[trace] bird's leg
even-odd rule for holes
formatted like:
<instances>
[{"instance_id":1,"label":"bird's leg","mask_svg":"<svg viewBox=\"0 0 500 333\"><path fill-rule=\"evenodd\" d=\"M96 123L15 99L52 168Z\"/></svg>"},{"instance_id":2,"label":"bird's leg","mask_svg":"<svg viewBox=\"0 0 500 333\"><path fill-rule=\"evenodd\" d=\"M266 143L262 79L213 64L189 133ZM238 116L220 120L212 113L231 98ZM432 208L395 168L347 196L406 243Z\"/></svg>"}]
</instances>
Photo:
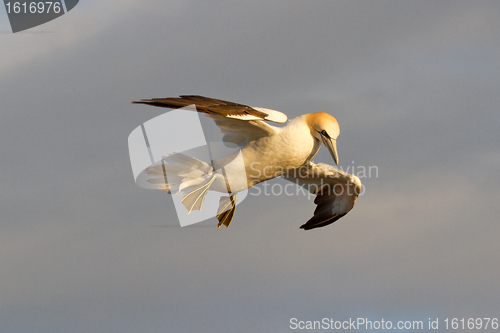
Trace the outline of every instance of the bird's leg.
<instances>
[{"instance_id":1,"label":"bird's leg","mask_svg":"<svg viewBox=\"0 0 500 333\"><path fill-rule=\"evenodd\" d=\"M223 224L228 228L234 216L237 198L237 193L232 194L230 186L224 167L219 170L221 170L225 181L227 192L229 195L228 197L224 196L220 198L218 211L216 216L219 221L218 226L218 230Z\"/></svg>"},{"instance_id":2,"label":"bird's leg","mask_svg":"<svg viewBox=\"0 0 500 333\"><path fill-rule=\"evenodd\" d=\"M224 196L220 198L219 206L217 214L217 218L219 221L218 226L218 230L222 225L229 226L233 218L235 211L237 198L237 194L234 194L228 197Z\"/></svg>"}]
</instances>

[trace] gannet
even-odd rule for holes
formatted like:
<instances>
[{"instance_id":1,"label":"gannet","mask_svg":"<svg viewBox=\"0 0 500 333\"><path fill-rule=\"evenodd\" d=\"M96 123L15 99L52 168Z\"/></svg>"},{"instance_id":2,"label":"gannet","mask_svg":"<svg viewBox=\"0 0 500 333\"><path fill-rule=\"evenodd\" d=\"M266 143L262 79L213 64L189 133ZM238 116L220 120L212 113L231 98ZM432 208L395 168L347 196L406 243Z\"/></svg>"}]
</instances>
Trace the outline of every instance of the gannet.
<instances>
[{"instance_id":1,"label":"gannet","mask_svg":"<svg viewBox=\"0 0 500 333\"><path fill-rule=\"evenodd\" d=\"M283 127L270 126L267 122L285 123L288 119L284 113L266 108L252 107L222 100L195 95L181 95L180 97L143 99L134 103L174 109L194 105L197 111L213 119L222 132L224 142L238 145L244 162L245 175L233 164L234 157L229 156L214 161L210 164L182 154L177 154L167 157L172 164L167 165L170 169L169 179L162 178L165 166L154 165L146 170L152 177L149 181L156 184L161 189L182 194L184 189L192 189L184 195L182 202L189 212L201 209L207 191L219 191L230 195L220 199L218 214L218 228L224 225L228 228L234 215L238 193L261 182L280 176L301 186L316 196L314 203L317 205L313 217L300 227L305 230L326 226L336 221L348 213L354 206L361 189L361 183L358 177L323 163L315 164L311 160L317 153L322 143L326 146L337 166L339 161L336 140L340 133L339 125L336 119L328 113L320 112L305 114L292 119ZM240 180L228 185L228 178ZM224 174L214 172L223 166Z\"/></svg>"}]
</instances>

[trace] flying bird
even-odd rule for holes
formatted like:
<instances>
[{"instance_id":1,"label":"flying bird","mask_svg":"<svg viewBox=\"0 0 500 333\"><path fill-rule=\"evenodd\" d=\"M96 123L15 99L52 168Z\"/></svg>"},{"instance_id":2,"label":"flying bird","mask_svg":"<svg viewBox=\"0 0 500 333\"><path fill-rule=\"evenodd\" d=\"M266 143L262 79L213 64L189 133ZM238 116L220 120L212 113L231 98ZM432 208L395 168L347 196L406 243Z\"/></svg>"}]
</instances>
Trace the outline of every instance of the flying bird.
<instances>
[{"instance_id":1,"label":"flying bird","mask_svg":"<svg viewBox=\"0 0 500 333\"><path fill-rule=\"evenodd\" d=\"M244 162L242 173L241 163L236 163L233 155L214 160L210 164L179 153L163 158L172 164L154 165L145 170L152 177L148 180L160 189L185 195L181 201L189 212L201 209L208 190L228 193L228 196L221 197L217 216L219 229L222 225L229 226L234 216L238 193L264 181L280 176L303 187L316 196L314 203L317 205L313 217L300 227L305 230L326 226L336 221L345 215L353 208L361 190L361 183L358 177L323 163L314 164L311 159L316 155L322 143L328 150L337 166L339 161L336 140L340 133L339 125L336 119L328 113L320 112L305 114L290 120L281 112L265 108L253 107L217 99L194 95L184 95L174 98L163 98L143 99L134 103L174 109L195 105L197 112L203 113L214 121L224 135L222 141L238 145ZM270 126L267 122L288 123L282 127ZM162 177L165 173L165 166L168 170L168 177ZM215 172L222 168L224 173ZM191 190L184 194L185 189Z\"/></svg>"}]
</instances>

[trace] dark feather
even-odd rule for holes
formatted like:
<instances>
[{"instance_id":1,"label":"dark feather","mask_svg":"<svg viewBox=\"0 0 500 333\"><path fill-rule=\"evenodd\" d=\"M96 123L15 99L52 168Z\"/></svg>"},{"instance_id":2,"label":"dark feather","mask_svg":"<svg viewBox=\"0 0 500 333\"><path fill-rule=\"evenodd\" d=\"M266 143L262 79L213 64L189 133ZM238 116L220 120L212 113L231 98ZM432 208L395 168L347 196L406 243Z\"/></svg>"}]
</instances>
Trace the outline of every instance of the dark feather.
<instances>
[{"instance_id":1,"label":"dark feather","mask_svg":"<svg viewBox=\"0 0 500 333\"><path fill-rule=\"evenodd\" d=\"M268 114L254 109L248 106L232 102L196 95L182 95L178 98L161 98L145 99L138 101L134 101L131 103L143 104L160 107L171 108L180 108L195 104L197 111L210 114L215 114L223 116L239 116L250 115L264 119L268 116Z\"/></svg>"},{"instance_id":2,"label":"dark feather","mask_svg":"<svg viewBox=\"0 0 500 333\"><path fill-rule=\"evenodd\" d=\"M332 211L334 206L336 195L327 193L317 195L314 202L317 206L314 212L314 216L304 224L300 228L307 230L326 226L333 223L342 217L347 214L333 214Z\"/></svg>"},{"instance_id":3,"label":"dark feather","mask_svg":"<svg viewBox=\"0 0 500 333\"><path fill-rule=\"evenodd\" d=\"M335 222L339 219L343 217L346 213L342 214L328 215L327 214L315 215L313 217L300 227L301 228L305 230L310 230L312 229L326 226Z\"/></svg>"}]
</instances>

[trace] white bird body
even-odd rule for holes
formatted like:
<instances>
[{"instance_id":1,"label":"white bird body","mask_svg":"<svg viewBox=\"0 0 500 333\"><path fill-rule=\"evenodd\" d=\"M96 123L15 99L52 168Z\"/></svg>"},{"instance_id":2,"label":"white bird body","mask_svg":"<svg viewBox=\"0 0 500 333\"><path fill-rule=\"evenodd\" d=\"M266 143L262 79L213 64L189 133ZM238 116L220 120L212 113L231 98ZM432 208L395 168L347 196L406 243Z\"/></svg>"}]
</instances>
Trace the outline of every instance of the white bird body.
<instances>
[{"instance_id":1,"label":"white bird body","mask_svg":"<svg viewBox=\"0 0 500 333\"><path fill-rule=\"evenodd\" d=\"M319 150L320 146L320 142L311 135L310 129L305 120L305 116L300 116L290 121L285 127L281 127L268 126L273 129L274 133L268 136L262 137L249 143L240 150L244 161L247 181L245 188L230 189L236 192L242 191L261 182L281 176L289 170L298 168L309 163ZM225 165L226 174L230 177L241 172L239 165L235 163L226 164L224 159L214 161L216 165Z\"/></svg>"},{"instance_id":2,"label":"white bird body","mask_svg":"<svg viewBox=\"0 0 500 333\"><path fill-rule=\"evenodd\" d=\"M195 188L184 196L183 201L188 211L201 209L204 197L208 190L226 193L238 193L261 182L281 176L302 186L317 196L315 202L317 206L314 217L301 227L307 230L327 225L334 222L352 209L361 189L361 181L356 177L325 164L315 164L310 161L317 153L323 141L337 164L336 139L340 131L335 118L323 112L302 115L291 120L284 127L277 127L266 124L264 120L283 122L287 121L287 116L278 111L261 108L253 108L239 104L198 96L183 96L177 98L142 100L136 103L172 108L195 104L197 111L206 113L208 117L214 119L224 135L223 141L240 145L240 151L213 161L213 167L205 162L180 154L165 158L175 162L166 166L169 171L168 179L153 178L149 181L156 184L162 189L181 193L186 188ZM223 224L228 226L234 213L236 196L221 199L218 216L219 228ZM160 168L157 164L146 171L153 177L162 175ZM244 164L244 174L240 160L234 158L241 153ZM223 168L223 174L215 171Z\"/></svg>"}]
</instances>

